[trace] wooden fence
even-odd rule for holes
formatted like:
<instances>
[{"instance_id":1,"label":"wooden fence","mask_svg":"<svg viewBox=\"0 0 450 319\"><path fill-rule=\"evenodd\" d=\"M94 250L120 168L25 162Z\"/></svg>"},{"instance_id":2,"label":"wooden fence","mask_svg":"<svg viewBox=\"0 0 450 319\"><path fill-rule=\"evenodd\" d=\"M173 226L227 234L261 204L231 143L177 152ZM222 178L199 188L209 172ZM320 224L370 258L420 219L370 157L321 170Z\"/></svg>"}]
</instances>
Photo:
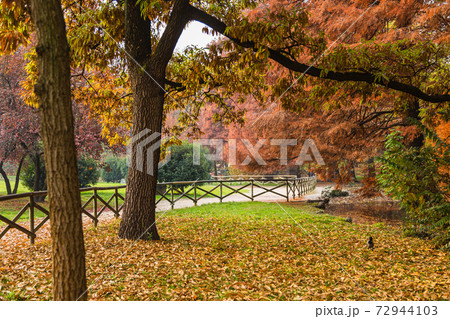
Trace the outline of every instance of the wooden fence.
<instances>
[{"instance_id":1,"label":"wooden fence","mask_svg":"<svg viewBox=\"0 0 450 319\"><path fill-rule=\"evenodd\" d=\"M294 179L299 178L295 175L229 175L223 176L217 175L219 176L212 176L210 177L214 180L231 181L229 180L237 181L244 180L248 180L252 179L260 181L270 181L279 180Z\"/></svg>"},{"instance_id":2,"label":"wooden fence","mask_svg":"<svg viewBox=\"0 0 450 319\"><path fill-rule=\"evenodd\" d=\"M317 182L316 177L306 177L302 178L275 179L271 185L267 185L267 179L216 180L163 183L158 183L156 205L165 199L173 209L178 201L182 199L189 199L196 205L201 198L209 197L218 198L220 202L233 195L238 194L252 201L267 193L276 195L287 200L305 195L315 189ZM30 239L31 245L35 242L36 234L49 219L49 211L34 199L48 194L46 191L9 195L0 196L0 203L12 200L27 198L27 202L12 220L0 215L0 221L7 225L0 231L0 240L10 229L16 229L26 234ZM108 209L118 218L123 208L124 196L118 192L127 186L100 187L81 188L79 193L92 192L91 196L82 204L82 213L92 220L96 227L100 216ZM24 227L25 222L18 224L20 218L28 212L29 228ZM102 191L114 191L111 196L104 198L98 193ZM37 210L44 214L44 218L36 218ZM237 182L241 183L234 187L230 185ZM206 184L213 188L205 189ZM92 205L92 211L87 207Z\"/></svg>"}]
</instances>

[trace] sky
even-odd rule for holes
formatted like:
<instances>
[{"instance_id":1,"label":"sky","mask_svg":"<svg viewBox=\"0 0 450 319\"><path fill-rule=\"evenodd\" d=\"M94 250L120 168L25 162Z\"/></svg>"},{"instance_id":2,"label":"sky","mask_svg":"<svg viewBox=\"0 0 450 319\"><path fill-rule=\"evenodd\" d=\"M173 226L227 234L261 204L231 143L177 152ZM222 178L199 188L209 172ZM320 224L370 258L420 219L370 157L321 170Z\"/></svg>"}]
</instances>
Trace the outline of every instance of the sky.
<instances>
[{"instance_id":1,"label":"sky","mask_svg":"<svg viewBox=\"0 0 450 319\"><path fill-rule=\"evenodd\" d=\"M202 47L206 47L206 45L219 37L215 37L206 34L201 31L204 26L204 24L193 20L183 32L177 43L176 50L180 51L189 45L196 45Z\"/></svg>"}]
</instances>

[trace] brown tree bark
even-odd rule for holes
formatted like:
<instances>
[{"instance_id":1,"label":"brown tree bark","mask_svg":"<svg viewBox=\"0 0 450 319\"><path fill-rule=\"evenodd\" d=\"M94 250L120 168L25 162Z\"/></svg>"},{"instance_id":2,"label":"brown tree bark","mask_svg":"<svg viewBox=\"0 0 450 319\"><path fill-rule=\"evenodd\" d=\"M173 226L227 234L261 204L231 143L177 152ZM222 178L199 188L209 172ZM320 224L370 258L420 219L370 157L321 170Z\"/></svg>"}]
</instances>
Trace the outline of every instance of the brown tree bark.
<instances>
[{"instance_id":1,"label":"brown tree bark","mask_svg":"<svg viewBox=\"0 0 450 319\"><path fill-rule=\"evenodd\" d=\"M0 162L0 174L2 177L4 181L6 189L8 195L11 194L11 185L8 177L6 172L3 168L4 163L2 162Z\"/></svg>"},{"instance_id":2,"label":"brown tree bark","mask_svg":"<svg viewBox=\"0 0 450 319\"><path fill-rule=\"evenodd\" d=\"M164 87L164 82L167 65L172 55L178 39L188 20L186 14L187 0L175 0L172 13L165 30L153 53L152 53L150 20L142 16L139 5L134 0L127 0L125 4L125 41L128 60L129 75L133 94L133 137L147 129L154 133L161 133L165 92ZM152 155L153 173L146 171L146 164L148 160L144 155L144 171L138 171L136 164L136 145L150 135L146 135L132 145L132 158L127 180L127 189L124 206L124 210L119 231L119 237L134 240L160 240L156 225L155 203L158 165L160 154L158 147ZM155 139L145 147L144 154L148 148L158 141Z\"/></svg>"},{"instance_id":3,"label":"brown tree bark","mask_svg":"<svg viewBox=\"0 0 450 319\"><path fill-rule=\"evenodd\" d=\"M20 175L21 171L26 155L25 155L20 159L16 172L14 188L12 192L12 194L16 194L17 192L20 181Z\"/></svg>"},{"instance_id":4,"label":"brown tree bark","mask_svg":"<svg viewBox=\"0 0 450 319\"><path fill-rule=\"evenodd\" d=\"M52 246L53 276L53 299L58 300L86 300L85 252L84 247L81 211L81 203L77 170L71 102L70 77L70 58L63 15L60 0L31 0L31 13L36 32L37 42L36 50L37 54L38 79L34 89L38 98L41 117L41 135L43 140L48 184Z\"/></svg>"},{"instance_id":5,"label":"brown tree bark","mask_svg":"<svg viewBox=\"0 0 450 319\"><path fill-rule=\"evenodd\" d=\"M411 101L409 107L407 111L407 117L406 121L410 121L414 126L414 121L421 122L420 111L420 105L418 99L413 99L415 100ZM425 142L425 137L423 133L419 131L417 135L417 136L414 137L409 146L411 147L420 148L424 146Z\"/></svg>"}]
</instances>

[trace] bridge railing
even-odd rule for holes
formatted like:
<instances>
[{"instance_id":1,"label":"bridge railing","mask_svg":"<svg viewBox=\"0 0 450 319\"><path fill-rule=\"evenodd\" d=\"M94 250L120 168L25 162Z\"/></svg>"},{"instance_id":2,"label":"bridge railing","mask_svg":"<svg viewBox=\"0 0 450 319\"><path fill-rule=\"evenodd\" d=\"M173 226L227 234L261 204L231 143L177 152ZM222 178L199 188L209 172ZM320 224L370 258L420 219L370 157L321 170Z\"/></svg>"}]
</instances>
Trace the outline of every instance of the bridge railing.
<instances>
[{"instance_id":1,"label":"bridge railing","mask_svg":"<svg viewBox=\"0 0 450 319\"><path fill-rule=\"evenodd\" d=\"M175 204L182 199L191 200L196 206L201 199L208 197L217 198L221 202L234 194L238 194L252 201L266 194L276 195L287 200L301 196L313 191L316 187L317 181L315 177L305 177L301 178L291 178L272 180L269 185L267 179L211 180L204 180L180 182L158 183L157 188L156 205L164 201L170 204L171 209L175 208ZM49 219L49 212L45 205L36 201L36 197L41 197L47 195L47 191L42 191L0 196L0 204L7 201L27 199L25 204L11 220L0 213L0 240L12 229L16 229L30 237L30 242L34 245L36 234ZM80 193L93 192L90 196L82 202L81 212L97 226L99 221L99 217L108 210L112 212L116 218L120 217L123 207L124 196L118 191L127 187L123 185L121 186L80 188ZM28 213L28 221L21 222L21 218ZM40 212L45 217L37 217L36 212ZM109 195L102 194L102 191L109 191ZM238 186L232 184L238 181ZM6 224L3 228L1 223Z\"/></svg>"}]
</instances>

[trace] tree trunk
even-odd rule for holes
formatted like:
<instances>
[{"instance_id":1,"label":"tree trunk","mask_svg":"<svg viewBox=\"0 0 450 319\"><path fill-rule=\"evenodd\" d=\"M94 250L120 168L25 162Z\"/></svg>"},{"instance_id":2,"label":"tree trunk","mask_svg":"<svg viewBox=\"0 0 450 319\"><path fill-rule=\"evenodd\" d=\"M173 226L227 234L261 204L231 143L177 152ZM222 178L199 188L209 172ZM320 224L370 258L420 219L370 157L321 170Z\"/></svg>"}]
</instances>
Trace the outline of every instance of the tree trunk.
<instances>
[{"instance_id":1,"label":"tree trunk","mask_svg":"<svg viewBox=\"0 0 450 319\"><path fill-rule=\"evenodd\" d=\"M354 161L352 161L351 170L351 175L353 179L354 182L358 182L358 180L356 174L356 169L355 167L356 165Z\"/></svg>"},{"instance_id":2,"label":"tree trunk","mask_svg":"<svg viewBox=\"0 0 450 319\"><path fill-rule=\"evenodd\" d=\"M367 172L368 170L367 176L370 178L375 178L375 158L371 156L371 158L370 156L367 163L368 167Z\"/></svg>"},{"instance_id":3,"label":"tree trunk","mask_svg":"<svg viewBox=\"0 0 450 319\"><path fill-rule=\"evenodd\" d=\"M3 177L6 188L7 194L10 195L11 193L11 185L8 177L7 174L3 168L4 163L2 162L0 162L0 175Z\"/></svg>"},{"instance_id":4,"label":"tree trunk","mask_svg":"<svg viewBox=\"0 0 450 319\"><path fill-rule=\"evenodd\" d=\"M12 192L14 194L18 193L17 192L20 181L20 174L26 155L24 155L19 162L18 168L17 168L16 172L14 188Z\"/></svg>"},{"instance_id":5,"label":"tree trunk","mask_svg":"<svg viewBox=\"0 0 450 319\"><path fill-rule=\"evenodd\" d=\"M218 174L217 165L217 161L214 160L213 164L214 166L214 173L216 177Z\"/></svg>"},{"instance_id":6,"label":"tree trunk","mask_svg":"<svg viewBox=\"0 0 450 319\"><path fill-rule=\"evenodd\" d=\"M69 47L67 41L63 15L60 0L31 0L31 12L36 31L37 43L36 47L38 76L35 92L38 98L41 117L41 135L43 140L49 195L49 204L52 246L53 276L53 299L58 300L87 300L86 290L85 257L81 211L81 203L77 171L76 154L74 139L73 118L71 104Z\"/></svg>"},{"instance_id":7,"label":"tree trunk","mask_svg":"<svg viewBox=\"0 0 450 319\"><path fill-rule=\"evenodd\" d=\"M407 112L408 120L412 119L419 122L421 121L420 114L420 106L419 102L416 98L410 105ZM419 148L423 147L425 142L425 138L423 132L419 131L419 134L416 136L414 138L411 142L409 146L412 147ZM411 124L415 125L415 122Z\"/></svg>"},{"instance_id":8,"label":"tree trunk","mask_svg":"<svg viewBox=\"0 0 450 319\"><path fill-rule=\"evenodd\" d=\"M35 168L35 173L34 180L33 191L39 191L40 189L40 187L39 186L41 177L40 156L39 154L35 154L35 155L32 160L33 160Z\"/></svg>"},{"instance_id":9,"label":"tree trunk","mask_svg":"<svg viewBox=\"0 0 450 319\"><path fill-rule=\"evenodd\" d=\"M164 98L164 91L154 82L163 83L164 77L156 74L148 64L152 53L151 48L150 19L142 17L139 5L134 1L126 1L126 28L125 35L127 52L133 57L128 59L129 74L133 96L133 137L148 128L152 133L161 132ZM153 154L153 175L146 171L146 162L152 159L144 158L144 171L138 171L136 164L136 147L138 140L132 146L132 155L127 181L127 188L124 205L124 209L118 237L135 240L140 239L147 240L151 239L156 240L160 239L156 226L155 207L155 202L157 178L157 169L161 150L157 148ZM147 65L145 73L138 65ZM147 148L157 141L157 139L146 145L145 153ZM153 81L146 72L150 73L154 80Z\"/></svg>"},{"instance_id":10,"label":"tree trunk","mask_svg":"<svg viewBox=\"0 0 450 319\"><path fill-rule=\"evenodd\" d=\"M128 55L128 64L129 74L133 96L133 137L145 130L150 130L149 134L161 133L164 101L164 85L166 68L179 38L188 20L189 0L175 0L167 25L153 53L151 43L151 27L150 20L141 14L140 5L133 0L127 0L125 4L125 44ZM151 156L153 172L147 172L144 165L144 170L139 172L136 162L136 146L139 141L134 141L132 148L132 158L127 180L127 188L122 219L119 232L119 237L133 240L142 239L147 240L151 239L156 240L160 239L155 222L155 203L158 165L161 150L157 146ZM153 146L160 139L156 138L145 146L143 154L147 154L146 149ZM144 163L148 163L149 159L144 156ZM147 135L142 138L150 137Z\"/></svg>"},{"instance_id":11,"label":"tree trunk","mask_svg":"<svg viewBox=\"0 0 450 319\"><path fill-rule=\"evenodd\" d=\"M119 232L119 237L127 239L160 240L156 225L155 202L156 192L158 163L161 149L157 148L153 154L153 175L145 170L146 162L144 157L144 172L137 170L136 163L136 143L133 144L131 163L127 179L127 189L125 197L124 209ZM162 124L162 115L163 95L159 93L160 89L156 89L145 75L137 74L130 77L132 84L134 101L133 124L133 136L147 128L154 132L160 132ZM136 87L146 87L146 90L135 90Z\"/></svg>"}]
</instances>

